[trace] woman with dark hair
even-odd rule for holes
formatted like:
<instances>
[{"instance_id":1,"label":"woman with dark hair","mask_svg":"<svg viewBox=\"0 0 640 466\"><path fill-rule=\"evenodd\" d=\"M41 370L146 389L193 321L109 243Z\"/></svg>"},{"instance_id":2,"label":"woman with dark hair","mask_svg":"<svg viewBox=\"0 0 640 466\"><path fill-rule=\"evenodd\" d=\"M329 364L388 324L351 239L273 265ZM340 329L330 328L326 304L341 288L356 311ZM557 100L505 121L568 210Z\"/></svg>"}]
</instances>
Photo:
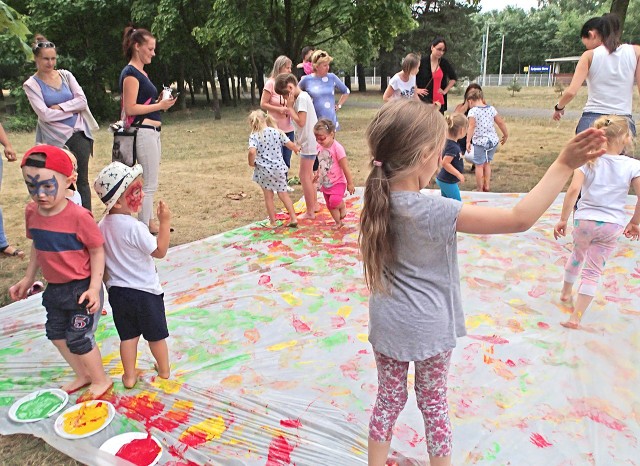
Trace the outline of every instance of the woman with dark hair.
<instances>
[{"instance_id":1,"label":"woman with dark hair","mask_svg":"<svg viewBox=\"0 0 640 466\"><path fill-rule=\"evenodd\" d=\"M442 56L446 53L447 47L445 40L441 37L436 37L431 44L431 50L430 54L422 57L419 71L416 77L416 84L419 90L426 89L426 93L420 93L420 99L424 102L433 104L439 107L440 112L443 113L447 110L447 95L450 89L456 84L457 76L453 66Z\"/></svg>"},{"instance_id":2,"label":"woman with dark hair","mask_svg":"<svg viewBox=\"0 0 640 466\"><path fill-rule=\"evenodd\" d=\"M136 151L138 162L143 166L143 189L144 197L138 219L146 225L152 234L158 234L158 224L152 220L153 214L154 195L158 187L161 147L160 133L162 124L160 112L168 110L175 104L176 99L172 97L164 98L158 101L158 91L144 70L144 66L150 64L152 59L155 55L156 39L148 30L140 28L136 29L130 26L124 28L123 43L123 52L129 62L122 71L119 80L121 95L121 103L125 118L125 124L138 128L136 143Z\"/></svg>"},{"instance_id":3,"label":"woman with dark hair","mask_svg":"<svg viewBox=\"0 0 640 466\"><path fill-rule=\"evenodd\" d=\"M36 35L32 49L37 72L24 82L23 88L28 99L38 118L36 130L36 144L47 144L62 148L66 146L76 157L78 169L77 189L81 197L83 206L91 211L91 192L88 181L88 164L93 151L93 139L88 120L89 116L86 96L72 73L66 70L56 69L57 52L55 44L41 35Z\"/></svg>"},{"instance_id":4,"label":"woman with dark hair","mask_svg":"<svg viewBox=\"0 0 640 466\"><path fill-rule=\"evenodd\" d=\"M301 54L302 62L296 65L295 74L299 82L302 78L302 77L313 73L313 65L311 61L311 58L315 49L314 47L310 46L305 46L302 50Z\"/></svg>"},{"instance_id":5,"label":"woman with dark hair","mask_svg":"<svg viewBox=\"0 0 640 466\"><path fill-rule=\"evenodd\" d=\"M602 115L619 115L627 118L630 129L635 137L636 131L632 115L633 86L635 82L640 90L640 76L636 75L638 61L640 57L640 45L620 44L620 25L618 17L614 14L608 14L590 19L581 28L582 41L587 50L580 58L570 84L554 107L553 119L559 121L563 116L565 107L576 95L585 80L587 81L588 98L576 129L576 134L590 127Z\"/></svg>"}]
</instances>

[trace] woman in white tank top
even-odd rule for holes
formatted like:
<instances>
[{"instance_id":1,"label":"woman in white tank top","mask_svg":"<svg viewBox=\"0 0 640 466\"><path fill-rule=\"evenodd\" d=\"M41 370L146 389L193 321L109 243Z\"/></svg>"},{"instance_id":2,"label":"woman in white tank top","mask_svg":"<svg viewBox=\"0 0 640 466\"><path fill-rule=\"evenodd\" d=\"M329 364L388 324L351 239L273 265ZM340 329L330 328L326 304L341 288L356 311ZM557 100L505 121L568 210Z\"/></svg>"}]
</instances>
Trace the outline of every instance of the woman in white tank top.
<instances>
[{"instance_id":1,"label":"woman in white tank top","mask_svg":"<svg viewBox=\"0 0 640 466\"><path fill-rule=\"evenodd\" d=\"M612 13L592 18L583 25L581 32L582 41L587 49L579 60L571 82L554 108L553 120L559 121L564 113L564 108L575 96L586 79L587 83L588 97L581 117L576 128L576 134L585 130L600 116L613 114L627 117L632 135L636 135L635 124L632 115L633 87L634 83L640 88L640 80L636 80L636 69L640 54L640 45L620 44L620 25L618 17Z\"/></svg>"}]
</instances>

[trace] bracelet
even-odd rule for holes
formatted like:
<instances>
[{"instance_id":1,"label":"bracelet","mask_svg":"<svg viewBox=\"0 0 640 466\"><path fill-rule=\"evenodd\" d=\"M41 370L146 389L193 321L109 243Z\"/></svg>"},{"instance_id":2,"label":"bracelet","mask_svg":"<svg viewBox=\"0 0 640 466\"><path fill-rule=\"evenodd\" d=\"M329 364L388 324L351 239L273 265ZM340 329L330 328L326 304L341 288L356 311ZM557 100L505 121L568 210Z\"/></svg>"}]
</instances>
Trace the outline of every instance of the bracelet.
<instances>
[{"instance_id":1,"label":"bracelet","mask_svg":"<svg viewBox=\"0 0 640 466\"><path fill-rule=\"evenodd\" d=\"M557 104L556 103L554 107L555 111L556 111L560 112L564 110L564 106L563 108L559 108L558 105L559 101Z\"/></svg>"}]
</instances>

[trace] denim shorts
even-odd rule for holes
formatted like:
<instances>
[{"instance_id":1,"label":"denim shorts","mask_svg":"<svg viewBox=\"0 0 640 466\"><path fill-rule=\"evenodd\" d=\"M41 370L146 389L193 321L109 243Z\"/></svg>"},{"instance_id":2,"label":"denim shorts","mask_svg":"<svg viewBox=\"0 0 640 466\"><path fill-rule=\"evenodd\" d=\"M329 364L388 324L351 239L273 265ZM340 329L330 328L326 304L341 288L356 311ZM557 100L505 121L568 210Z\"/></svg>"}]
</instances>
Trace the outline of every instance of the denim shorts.
<instances>
[{"instance_id":1,"label":"denim shorts","mask_svg":"<svg viewBox=\"0 0 640 466\"><path fill-rule=\"evenodd\" d=\"M486 163L490 163L493 159L495 153L497 149L498 144L494 145L490 145L487 147L473 144L473 163L476 165L482 165Z\"/></svg>"},{"instance_id":2,"label":"denim shorts","mask_svg":"<svg viewBox=\"0 0 640 466\"><path fill-rule=\"evenodd\" d=\"M114 322L121 342L142 336L149 342L159 341L165 339L169 336L166 320L163 294L157 295L147 292L130 288L111 286L108 291L110 304L112 309Z\"/></svg>"},{"instance_id":3,"label":"denim shorts","mask_svg":"<svg viewBox=\"0 0 640 466\"><path fill-rule=\"evenodd\" d=\"M104 301L103 290L100 291L100 308L95 314L89 314L85 306L78 304L79 297L89 288L90 278L59 284L48 284L42 296L42 303L47 313L47 320L45 326L46 335L49 340L65 340L71 353L81 355L88 353L96 346L95 334Z\"/></svg>"},{"instance_id":4,"label":"denim shorts","mask_svg":"<svg viewBox=\"0 0 640 466\"><path fill-rule=\"evenodd\" d=\"M599 118L603 116L607 116L607 114L603 114L591 112L583 112L581 116L575 131L576 135L592 126L595 121ZM632 115L619 115L625 117L628 121L629 128L634 138L636 135L636 127Z\"/></svg>"}]
</instances>

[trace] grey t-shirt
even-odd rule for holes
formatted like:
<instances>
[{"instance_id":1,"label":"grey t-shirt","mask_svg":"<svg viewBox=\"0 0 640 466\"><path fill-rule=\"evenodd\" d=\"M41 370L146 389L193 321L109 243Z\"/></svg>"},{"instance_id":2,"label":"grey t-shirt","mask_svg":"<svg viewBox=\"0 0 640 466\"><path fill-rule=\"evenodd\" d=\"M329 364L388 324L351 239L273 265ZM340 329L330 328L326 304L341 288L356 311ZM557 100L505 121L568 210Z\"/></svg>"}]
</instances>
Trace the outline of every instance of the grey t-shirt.
<instances>
[{"instance_id":1,"label":"grey t-shirt","mask_svg":"<svg viewBox=\"0 0 640 466\"><path fill-rule=\"evenodd\" d=\"M369 338L374 350L399 361L421 361L456 347L456 338L466 335L464 316L461 305L459 272L457 261L456 221L462 205L459 201L413 192L391 192L391 220L397 257L390 294L372 293L369 303Z\"/></svg>"}]
</instances>

